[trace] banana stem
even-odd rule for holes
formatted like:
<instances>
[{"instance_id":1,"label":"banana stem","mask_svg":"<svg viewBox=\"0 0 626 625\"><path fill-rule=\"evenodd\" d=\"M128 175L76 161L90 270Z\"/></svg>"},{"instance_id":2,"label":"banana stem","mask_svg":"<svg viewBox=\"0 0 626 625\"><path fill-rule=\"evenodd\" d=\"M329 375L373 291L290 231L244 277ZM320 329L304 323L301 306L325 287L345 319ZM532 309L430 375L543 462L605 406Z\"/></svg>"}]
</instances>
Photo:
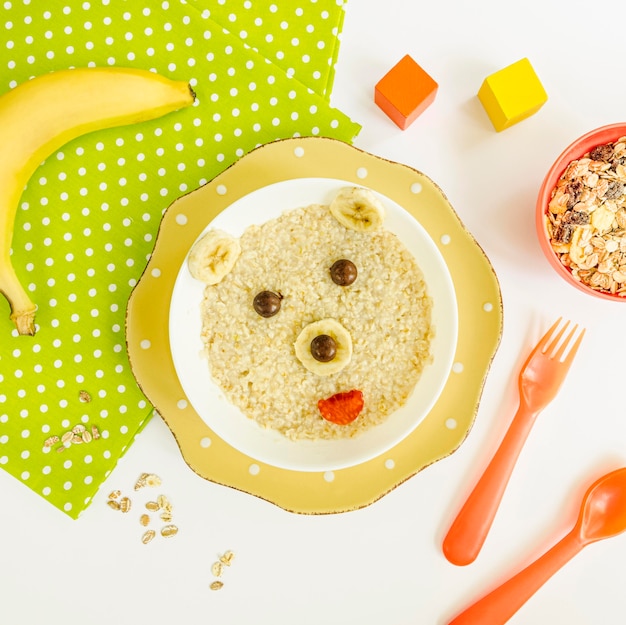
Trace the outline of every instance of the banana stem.
<instances>
[{"instance_id":1,"label":"banana stem","mask_svg":"<svg viewBox=\"0 0 626 625\"><path fill-rule=\"evenodd\" d=\"M14 323L17 329L19 335L35 336L35 325L34 321L37 308L28 295L16 275L12 264L5 264L0 269L0 292L5 296L9 303L11 310L10 318Z\"/></svg>"}]
</instances>

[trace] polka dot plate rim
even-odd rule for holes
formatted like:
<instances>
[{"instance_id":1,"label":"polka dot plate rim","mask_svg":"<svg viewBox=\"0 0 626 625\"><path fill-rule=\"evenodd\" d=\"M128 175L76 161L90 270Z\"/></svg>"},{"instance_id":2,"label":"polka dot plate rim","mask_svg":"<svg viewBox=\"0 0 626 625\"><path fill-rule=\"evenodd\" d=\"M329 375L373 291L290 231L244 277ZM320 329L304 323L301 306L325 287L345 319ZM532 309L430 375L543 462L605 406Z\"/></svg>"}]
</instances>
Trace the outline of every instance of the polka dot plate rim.
<instances>
[{"instance_id":1,"label":"polka dot plate rim","mask_svg":"<svg viewBox=\"0 0 626 625\"><path fill-rule=\"evenodd\" d=\"M425 278L433 304L432 322L436 330L431 342L432 361L422 372L418 383L405 404L388 416L385 421L353 437L294 441L269 428L261 428L224 397L223 391L210 379L201 338L202 329L200 311L204 293L204 284L192 278L187 265L188 253L181 263L174 285L170 305L169 330L170 347L175 369L186 397L194 409L216 435L241 452L266 464L296 471L325 471L343 469L366 461L388 450L408 435L423 420L437 400L449 375L455 354L458 326L457 305L453 282L441 252L428 233L412 215L389 198L374 192L385 208L384 228L396 235L414 257ZM259 225L279 217L288 210L315 204L328 205L342 188L356 186L354 182L332 178L310 178L301 177L261 187L231 203L207 224L200 236L211 228L239 237L247 227L253 224ZM184 208L177 215L178 225L188 219ZM344 389L340 386L333 386L333 393ZM193 196L192 200L202 202L202 197ZM290 293L281 291L287 302ZM204 190L200 190L197 195L205 196ZM286 386L280 393L289 392Z\"/></svg>"},{"instance_id":2,"label":"polka dot plate rim","mask_svg":"<svg viewBox=\"0 0 626 625\"><path fill-rule=\"evenodd\" d=\"M502 301L498 279L487 256L462 223L441 189L426 175L406 165L389 161L336 139L309 137L278 140L256 148L202 187L176 200L165 212L151 259L132 293L127 307L126 328L129 363L140 387L173 434L186 464L202 478L254 495L293 513L315 514L347 512L371 504L420 471L457 450L473 425L487 374L500 343L502 331ZM370 187L397 202L417 218L438 245L454 283L458 307L458 339L452 371L436 404L419 426L396 446L367 462L334 471L305 472L279 468L256 460L234 449L213 432L197 414L185 396L175 370L169 346L169 307L173 286L181 264L193 242L210 220L237 199L267 185L287 180L318 177L339 179Z\"/></svg>"}]
</instances>

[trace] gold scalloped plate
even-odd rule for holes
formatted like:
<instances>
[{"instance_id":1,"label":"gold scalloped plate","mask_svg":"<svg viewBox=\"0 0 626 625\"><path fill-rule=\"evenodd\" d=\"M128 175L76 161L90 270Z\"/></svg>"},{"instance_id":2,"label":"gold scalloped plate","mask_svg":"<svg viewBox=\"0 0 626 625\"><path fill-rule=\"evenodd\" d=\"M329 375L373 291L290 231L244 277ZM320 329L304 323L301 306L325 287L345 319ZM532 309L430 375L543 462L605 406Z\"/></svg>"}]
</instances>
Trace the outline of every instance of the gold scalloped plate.
<instances>
[{"instance_id":1,"label":"gold scalloped plate","mask_svg":"<svg viewBox=\"0 0 626 625\"><path fill-rule=\"evenodd\" d=\"M429 465L454 452L465 439L475 419L484 383L502 335L502 302L498 281L489 260L459 219L442 191L425 175L409 167L382 159L335 139L311 137L281 140L257 148L205 185L175 201L165 213L150 262L131 295L127 309L126 330L129 359L138 384L173 433L186 463L202 478L254 495L293 512L309 514L340 513L369 505ZM180 267L193 243L209 222L234 202L256 190L279 182L309 178L334 178L369 187L404 207L429 233L444 258L454 284L458 309L458 337L454 364L439 399L423 421L406 438L386 452L362 464L333 471L296 471L265 464L244 454L220 439L195 411L185 395L174 366L169 343L169 313L171 297Z\"/></svg>"}]
</instances>

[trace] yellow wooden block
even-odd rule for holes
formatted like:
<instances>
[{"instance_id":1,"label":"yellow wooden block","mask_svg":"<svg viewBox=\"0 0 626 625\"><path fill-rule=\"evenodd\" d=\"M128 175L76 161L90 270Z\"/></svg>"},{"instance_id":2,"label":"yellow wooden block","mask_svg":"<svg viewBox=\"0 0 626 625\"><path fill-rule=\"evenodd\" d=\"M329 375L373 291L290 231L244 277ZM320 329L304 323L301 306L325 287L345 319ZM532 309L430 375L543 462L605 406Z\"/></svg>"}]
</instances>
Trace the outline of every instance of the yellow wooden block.
<instances>
[{"instance_id":1,"label":"yellow wooden block","mask_svg":"<svg viewBox=\"0 0 626 625\"><path fill-rule=\"evenodd\" d=\"M492 74L485 79L478 93L478 97L486 111L495 129L499 132L529 117L538 111L548 99L547 94L543 87L530 62L526 57Z\"/></svg>"}]
</instances>

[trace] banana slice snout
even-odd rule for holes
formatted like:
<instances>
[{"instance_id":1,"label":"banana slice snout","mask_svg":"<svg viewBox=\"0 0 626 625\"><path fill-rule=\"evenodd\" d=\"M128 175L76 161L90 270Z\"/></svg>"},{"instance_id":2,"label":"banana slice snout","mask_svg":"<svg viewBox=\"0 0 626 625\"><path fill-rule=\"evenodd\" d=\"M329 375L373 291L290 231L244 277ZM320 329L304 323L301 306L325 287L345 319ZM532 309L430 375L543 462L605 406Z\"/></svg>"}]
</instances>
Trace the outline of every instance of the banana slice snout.
<instances>
[{"instance_id":1,"label":"banana slice snout","mask_svg":"<svg viewBox=\"0 0 626 625\"><path fill-rule=\"evenodd\" d=\"M384 207L371 190L360 187L347 187L340 190L330 204L329 208L332 215L343 225L347 228L359 232L366 232L375 230L381 227L385 216Z\"/></svg>"},{"instance_id":2,"label":"banana slice snout","mask_svg":"<svg viewBox=\"0 0 626 625\"><path fill-rule=\"evenodd\" d=\"M192 247L188 257L188 269L193 277L209 285L214 285L220 282L224 276L230 272L241 252L239 240L225 232L218 230L209 230L196 241Z\"/></svg>"},{"instance_id":3,"label":"banana slice snout","mask_svg":"<svg viewBox=\"0 0 626 625\"><path fill-rule=\"evenodd\" d=\"M296 356L307 370L321 376L327 376L339 372L350 362L352 355L352 342L350 333L344 326L335 319L327 318L309 324L302 329L294 344Z\"/></svg>"}]
</instances>

